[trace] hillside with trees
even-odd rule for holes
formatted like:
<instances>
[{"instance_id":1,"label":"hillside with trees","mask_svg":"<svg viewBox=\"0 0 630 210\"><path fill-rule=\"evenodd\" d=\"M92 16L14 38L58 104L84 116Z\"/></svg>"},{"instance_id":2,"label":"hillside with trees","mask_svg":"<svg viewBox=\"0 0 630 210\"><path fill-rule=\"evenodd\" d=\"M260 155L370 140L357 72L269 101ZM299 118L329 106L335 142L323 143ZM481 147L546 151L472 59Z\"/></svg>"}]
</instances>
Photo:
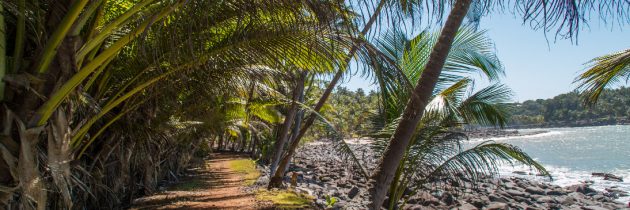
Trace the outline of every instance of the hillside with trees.
<instances>
[{"instance_id":1,"label":"hillside with trees","mask_svg":"<svg viewBox=\"0 0 630 210\"><path fill-rule=\"evenodd\" d=\"M622 87L617 89L607 89L602 92L596 104L590 105L584 103L584 98L579 92L572 92L559 95L549 99L528 100L521 103L516 103L512 106L510 126L519 127L553 127L576 126L590 126L603 125L626 124L630 122L630 88L626 87Z\"/></svg>"}]
</instances>

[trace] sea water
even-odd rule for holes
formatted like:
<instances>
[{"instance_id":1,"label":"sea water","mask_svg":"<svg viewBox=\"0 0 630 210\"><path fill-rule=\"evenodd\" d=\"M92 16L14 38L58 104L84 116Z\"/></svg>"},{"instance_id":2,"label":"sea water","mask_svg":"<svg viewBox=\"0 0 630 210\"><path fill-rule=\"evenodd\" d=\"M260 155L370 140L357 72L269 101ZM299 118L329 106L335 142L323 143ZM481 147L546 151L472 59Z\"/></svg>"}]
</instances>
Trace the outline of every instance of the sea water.
<instances>
[{"instance_id":1,"label":"sea water","mask_svg":"<svg viewBox=\"0 0 630 210\"><path fill-rule=\"evenodd\" d=\"M489 140L511 144L517 146L546 167L554 178L549 182L562 186L567 186L581 183L585 181L593 181L592 188L599 190L614 187L630 193L630 125L618 125L614 126L581 127L571 128L520 129L518 133L525 134L543 130L549 132L531 135L482 139L471 139L470 145ZM501 176L516 176L544 180L534 175L517 175L512 172L527 169L520 166L513 167L504 165L501 169ZM591 175L594 171L614 174L623 178L623 182L603 180L603 177L595 177ZM623 197L617 200L624 202L630 202L630 197Z\"/></svg>"}]
</instances>

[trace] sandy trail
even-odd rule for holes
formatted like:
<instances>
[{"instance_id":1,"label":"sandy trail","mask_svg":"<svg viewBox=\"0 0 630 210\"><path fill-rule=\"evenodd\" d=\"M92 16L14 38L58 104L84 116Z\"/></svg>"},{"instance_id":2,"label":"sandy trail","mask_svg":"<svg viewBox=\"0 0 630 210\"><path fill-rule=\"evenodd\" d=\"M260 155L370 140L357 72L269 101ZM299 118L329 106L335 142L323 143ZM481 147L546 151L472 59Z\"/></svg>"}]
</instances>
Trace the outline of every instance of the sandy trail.
<instances>
[{"instance_id":1,"label":"sandy trail","mask_svg":"<svg viewBox=\"0 0 630 210\"><path fill-rule=\"evenodd\" d=\"M255 193L247 192L243 189L244 181L243 175L233 171L227 166L231 160L248 159L244 156L235 154L223 153L213 154L213 155L203 166L193 169L195 176L184 178L181 182L165 191L160 193L134 200L132 210L157 209L237 209L241 210L248 209L270 209L269 205L262 205L262 203L256 201Z\"/></svg>"}]
</instances>

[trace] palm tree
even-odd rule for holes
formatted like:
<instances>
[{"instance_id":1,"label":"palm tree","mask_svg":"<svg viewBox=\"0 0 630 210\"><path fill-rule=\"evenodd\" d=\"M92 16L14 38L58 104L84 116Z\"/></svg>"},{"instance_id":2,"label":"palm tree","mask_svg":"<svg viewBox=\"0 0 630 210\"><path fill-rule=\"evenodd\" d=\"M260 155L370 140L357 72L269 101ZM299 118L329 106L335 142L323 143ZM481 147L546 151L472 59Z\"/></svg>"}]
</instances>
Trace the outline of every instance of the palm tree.
<instances>
[{"instance_id":1,"label":"palm tree","mask_svg":"<svg viewBox=\"0 0 630 210\"><path fill-rule=\"evenodd\" d=\"M408 198L414 195L418 190L422 190L429 185L438 185L442 182L461 182L470 181L475 182L485 177L496 173L500 163L523 164L535 168L541 174L549 176L548 171L517 147L507 144L488 141L472 146L462 146L467 139L466 134L456 131L462 126L467 125L504 126L508 118L506 106L510 97L509 89L497 84L484 88L472 94L464 94L472 86L470 79L464 79L458 82L434 95L432 100L429 104L407 150L390 187L388 209L402 208ZM382 130L376 133L373 147L378 157L383 151L387 145L387 141L395 130L398 119L396 119ZM406 192L408 197L401 201Z\"/></svg>"},{"instance_id":2,"label":"palm tree","mask_svg":"<svg viewBox=\"0 0 630 210\"><path fill-rule=\"evenodd\" d=\"M434 89L436 85L457 32L469 8L472 1L468 0L458 0L455 4L431 53L418 82L408 101L395 133L391 136L391 141L384 153L375 174L372 179L372 187L370 188L371 200L370 209L380 209L386 194L403 157L405 151L409 145L413 134L416 127L423 115L423 111L427 105Z\"/></svg>"},{"instance_id":3,"label":"palm tree","mask_svg":"<svg viewBox=\"0 0 630 210\"><path fill-rule=\"evenodd\" d=\"M497 82L503 73L503 69L494 52L494 47L483 31L478 32L465 28L457 33L432 97L418 126L415 130L410 145L405 151L404 157L397 170L389 192L390 201L389 209L397 208L404 191L410 189L414 192L421 188L432 180L441 180L445 177L452 181L459 181L461 177L454 174L461 174L469 180L475 180L482 175L495 172L498 161L514 161L535 167L546 175L547 173L542 167L517 148L510 145L487 142L466 150L462 150L462 140L466 140L466 135L455 130L466 124L493 126L504 126L508 120L506 105L510 97L510 90L501 85L495 84L471 94L466 94L467 90L472 89L472 80L467 77L476 72L482 73L489 81ZM411 90L408 83L417 82L428 59L425 55L430 51L437 38L433 33L424 32L409 40L403 31L390 31L375 42L375 47L397 62L399 71L380 60L367 61L373 70L375 79L381 88L382 110L378 112L383 116L374 119L384 120L387 125L372 136L376 139L373 147L379 157L387 146L388 140L394 132L400 119L395 116L400 116L404 108L396 102L408 100Z\"/></svg>"},{"instance_id":4,"label":"palm tree","mask_svg":"<svg viewBox=\"0 0 630 210\"><path fill-rule=\"evenodd\" d=\"M497 5L504 9L504 3L491 1L479 2L475 1L474 11L468 15L473 0L458 0L452 3L450 13L442 27L440 37L433 48L423 72L407 104L395 133L392 135L390 143L385 151L375 174L372 179L370 192L372 201L369 209L379 209L384 201L387 192L406 149L409 145L415 129L420 120L429 101L443 67L457 31L461 26L466 15L477 21L481 15L489 13L490 9ZM630 2L618 2L611 4L605 1L595 2L571 2L557 1L551 2L530 0L532 1L522 1L514 3L514 8L522 12L524 21L532 21L534 27L546 30L553 27L558 27L557 34L567 37L573 37L579 32L580 24L586 21L587 14L592 11L599 12L600 18L607 19L619 18L620 23L625 24L627 20L623 18ZM607 8L617 12L618 17L607 15ZM445 5L446 1L431 1L439 5ZM443 11L445 7L439 7L438 11ZM410 0L408 4L418 3ZM566 27L566 33L561 34Z\"/></svg>"},{"instance_id":5,"label":"palm tree","mask_svg":"<svg viewBox=\"0 0 630 210\"><path fill-rule=\"evenodd\" d=\"M13 18L4 20L10 32L1 31L17 53L3 53L1 57L22 62L8 62L4 103L2 127L7 140L0 142L0 168L7 168L0 173L1 203L12 203L13 193L20 193L21 208L45 208L48 204L63 208L98 205L89 201L93 192L114 201L136 196L135 191L129 191L119 183L138 186L132 173L146 172L141 181L147 194L156 182L154 174L169 174L156 169L159 163L169 163L170 168L177 169L190 155L172 155L197 149L203 135L216 135L228 129L241 131L239 146L252 143L253 134L268 135L262 124L271 123L251 112L259 105L255 101L264 97L241 93L251 89L266 90L262 84L285 64L311 70L331 69L341 57L341 52L349 43L333 24L339 17L334 2L320 1L194 1L149 0L135 1L78 0L46 1L1 1L4 10L2 17L8 14ZM181 104L208 95L206 106L221 106L230 98L251 99L244 103L249 113L243 119L228 115L216 124L216 132L201 132L203 119L193 118L206 109L184 109ZM51 171L52 183L39 182L47 172L39 170L40 161L39 157L46 157L41 164L48 168L59 169ZM116 170L103 165L113 159L119 160ZM60 202L49 203L49 193L58 196ZM103 174L112 175L112 179L98 180ZM48 143L39 142L40 136L47 137ZM216 122L205 120L207 129ZM80 161L80 165L70 165L71 161ZM248 84L244 89L234 84ZM105 202L107 207L118 202ZM106 190L101 186L108 186L114 190ZM128 139L144 139L137 142ZM275 94L264 90L267 95Z\"/></svg>"},{"instance_id":6,"label":"palm tree","mask_svg":"<svg viewBox=\"0 0 630 210\"><path fill-rule=\"evenodd\" d=\"M587 104L595 104L601 94L606 87L620 82L621 81L626 80L627 81L630 76L630 49L620 51L595 58L588 62L590 68L578 76L575 80L579 84L577 89L585 94L584 102Z\"/></svg>"}]
</instances>

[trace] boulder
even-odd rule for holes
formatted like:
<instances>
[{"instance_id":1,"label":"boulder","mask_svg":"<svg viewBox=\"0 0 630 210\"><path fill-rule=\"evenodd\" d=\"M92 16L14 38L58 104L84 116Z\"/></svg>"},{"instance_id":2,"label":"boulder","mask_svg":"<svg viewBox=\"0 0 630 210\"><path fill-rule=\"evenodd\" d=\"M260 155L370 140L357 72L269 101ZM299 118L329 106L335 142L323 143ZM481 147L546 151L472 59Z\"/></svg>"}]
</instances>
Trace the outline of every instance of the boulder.
<instances>
[{"instance_id":1,"label":"boulder","mask_svg":"<svg viewBox=\"0 0 630 210\"><path fill-rule=\"evenodd\" d=\"M601 177L605 178L603 179L605 180L621 182L623 182L623 178L620 176L615 175L608 173L592 173L592 176Z\"/></svg>"},{"instance_id":2,"label":"boulder","mask_svg":"<svg viewBox=\"0 0 630 210\"><path fill-rule=\"evenodd\" d=\"M545 191L542 189L538 187L532 186L530 186L525 188L525 191L532 194L541 195L545 195Z\"/></svg>"},{"instance_id":3,"label":"boulder","mask_svg":"<svg viewBox=\"0 0 630 210\"><path fill-rule=\"evenodd\" d=\"M348 198L353 199L359 192L359 188L355 186L355 187L352 188L348 193Z\"/></svg>"},{"instance_id":4,"label":"boulder","mask_svg":"<svg viewBox=\"0 0 630 210\"><path fill-rule=\"evenodd\" d=\"M557 196L564 195L568 194L563 190L559 189L553 189L555 190L550 190L545 193L548 195L552 195Z\"/></svg>"},{"instance_id":5,"label":"boulder","mask_svg":"<svg viewBox=\"0 0 630 210\"><path fill-rule=\"evenodd\" d=\"M585 210L606 210L608 209L603 207L597 206L591 205L593 206L583 206L582 209Z\"/></svg>"},{"instance_id":6,"label":"boulder","mask_svg":"<svg viewBox=\"0 0 630 210\"><path fill-rule=\"evenodd\" d=\"M525 196L526 193L522 191L510 189L508 190L505 191L505 192L510 195L513 196Z\"/></svg>"},{"instance_id":7,"label":"boulder","mask_svg":"<svg viewBox=\"0 0 630 210\"><path fill-rule=\"evenodd\" d=\"M478 208L473 205L469 203L464 202L463 204L455 208L450 209L452 210L478 210Z\"/></svg>"},{"instance_id":8,"label":"boulder","mask_svg":"<svg viewBox=\"0 0 630 210\"><path fill-rule=\"evenodd\" d=\"M504 203L508 203L510 202L506 199L499 196L493 195L489 195L488 197L491 202L499 202Z\"/></svg>"},{"instance_id":9,"label":"boulder","mask_svg":"<svg viewBox=\"0 0 630 210\"><path fill-rule=\"evenodd\" d=\"M454 196L452 194L448 193L443 193L440 200L445 203L445 204L450 206L454 204L455 204L456 200Z\"/></svg>"},{"instance_id":10,"label":"boulder","mask_svg":"<svg viewBox=\"0 0 630 210\"><path fill-rule=\"evenodd\" d=\"M565 206L570 206L576 203L577 199L571 196L566 196L564 199L560 200L560 203Z\"/></svg>"},{"instance_id":11,"label":"boulder","mask_svg":"<svg viewBox=\"0 0 630 210\"><path fill-rule=\"evenodd\" d=\"M578 192L587 195L592 194L596 194L597 192L597 191L589 187L588 185L584 184L578 184L580 185L575 185L569 186L566 188L570 191Z\"/></svg>"},{"instance_id":12,"label":"boulder","mask_svg":"<svg viewBox=\"0 0 630 210\"><path fill-rule=\"evenodd\" d=\"M489 204L485 207L485 209L490 210L506 210L508 209L508 205L505 203L495 202L493 202Z\"/></svg>"},{"instance_id":13,"label":"boulder","mask_svg":"<svg viewBox=\"0 0 630 210\"><path fill-rule=\"evenodd\" d=\"M542 196L539 198L535 200L539 203L555 203L556 201L552 198L548 196Z\"/></svg>"}]
</instances>

